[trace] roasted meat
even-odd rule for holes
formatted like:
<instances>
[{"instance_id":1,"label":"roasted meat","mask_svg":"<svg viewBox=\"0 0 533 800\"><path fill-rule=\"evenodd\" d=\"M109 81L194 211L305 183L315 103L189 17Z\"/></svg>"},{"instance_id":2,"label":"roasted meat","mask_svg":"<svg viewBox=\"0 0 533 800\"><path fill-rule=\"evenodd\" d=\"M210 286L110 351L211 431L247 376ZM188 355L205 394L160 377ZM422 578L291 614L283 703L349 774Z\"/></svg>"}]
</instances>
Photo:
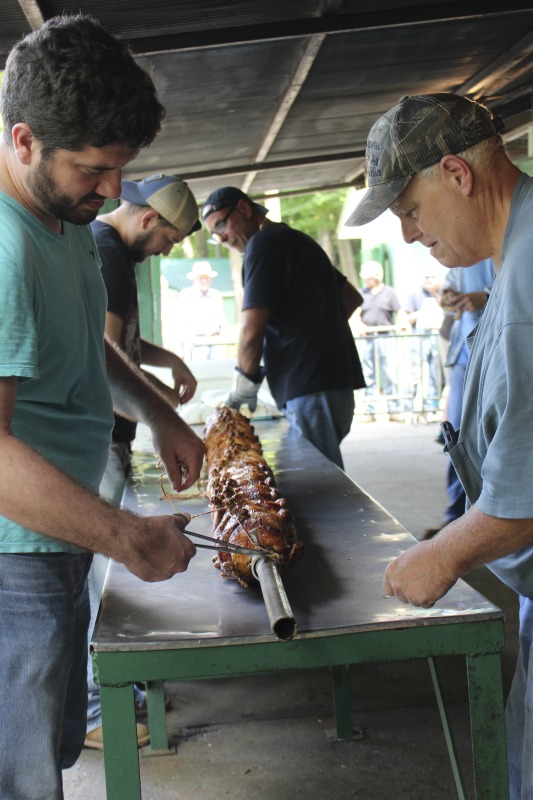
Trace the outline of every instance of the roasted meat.
<instances>
[{"instance_id":1,"label":"roasted meat","mask_svg":"<svg viewBox=\"0 0 533 800\"><path fill-rule=\"evenodd\" d=\"M207 449L207 460L208 480L206 494L212 510L213 534L215 538L249 548L262 547L272 553L272 557L279 568L291 565L301 555L303 544L297 540L297 534L285 500L276 487L273 473L263 457L261 444L248 420L236 410L222 406L206 420L205 442ZM219 552L214 560L215 566L220 569L222 576L236 580L245 587L255 578L252 572L252 557L248 556Z\"/></svg>"}]
</instances>

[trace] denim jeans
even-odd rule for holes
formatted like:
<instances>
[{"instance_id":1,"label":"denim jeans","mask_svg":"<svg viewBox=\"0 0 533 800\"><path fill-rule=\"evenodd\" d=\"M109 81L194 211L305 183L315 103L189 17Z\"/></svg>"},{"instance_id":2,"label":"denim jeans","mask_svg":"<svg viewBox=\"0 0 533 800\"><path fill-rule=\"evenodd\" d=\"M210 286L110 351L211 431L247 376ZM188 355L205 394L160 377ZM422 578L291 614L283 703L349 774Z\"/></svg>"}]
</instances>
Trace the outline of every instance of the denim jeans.
<instances>
[{"instance_id":1,"label":"denim jeans","mask_svg":"<svg viewBox=\"0 0 533 800\"><path fill-rule=\"evenodd\" d=\"M371 414L375 413L375 402L372 398L379 392L386 398L398 393L398 388L395 377L395 368L397 357L396 342L394 337L387 335L379 335L364 341L363 358L362 364L366 386L365 395L368 399L366 403L366 413ZM387 401L388 413L393 414L403 411L401 405L397 397Z\"/></svg>"},{"instance_id":2,"label":"denim jeans","mask_svg":"<svg viewBox=\"0 0 533 800\"><path fill-rule=\"evenodd\" d=\"M438 347L436 339L429 331L423 335L414 337L411 346L412 378L413 385L411 392L413 400L413 410L422 411L434 411L438 410L440 399L440 393L438 383Z\"/></svg>"},{"instance_id":3,"label":"denim jeans","mask_svg":"<svg viewBox=\"0 0 533 800\"><path fill-rule=\"evenodd\" d=\"M299 397L287 401L284 409L286 417L290 424L328 458L342 469L344 469L342 457L339 445L345 436L349 433L353 420L355 404L354 399L354 393L352 389L335 389Z\"/></svg>"},{"instance_id":4,"label":"denim jeans","mask_svg":"<svg viewBox=\"0 0 533 800\"><path fill-rule=\"evenodd\" d=\"M530 657L533 637L533 599L521 596L519 618L519 651L517 665L506 706L506 723L510 792L510 800L533 800L533 673L528 668L533 666L533 659Z\"/></svg>"},{"instance_id":5,"label":"denim jeans","mask_svg":"<svg viewBox=\"0 0 533 800\"><path fill-rule=\"evenodd\" d=\"M86 578L92 558L90 554L2 554L0 558L0 800L59 800L63 797L61 770L75 764L84 743L87 696L86 674L89 607Z\"/></svg>"}]
</instances>

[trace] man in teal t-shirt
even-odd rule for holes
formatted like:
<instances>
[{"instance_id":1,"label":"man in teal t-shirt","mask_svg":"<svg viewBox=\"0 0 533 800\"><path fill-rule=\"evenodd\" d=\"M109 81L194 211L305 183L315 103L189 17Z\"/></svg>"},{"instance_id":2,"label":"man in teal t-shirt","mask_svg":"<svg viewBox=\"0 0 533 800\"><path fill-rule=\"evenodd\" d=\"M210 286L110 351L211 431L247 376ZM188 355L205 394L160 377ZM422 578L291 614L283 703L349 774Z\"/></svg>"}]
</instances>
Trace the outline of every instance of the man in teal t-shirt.
<instances>
[{"instance_id":1,"label":"man in teal t-shirt","mask_svg":"<svg viewBox=\"0 0 533 800\"><path fill-rule=\"evenodd\" d=\"M164 580L186 569L196 549L170 516L141 517L116 509L96 496L107 458L113 408L107 382L109 378L116 410L151 426L155 452L159 453L175 488L190 486L199 474L204 452L203 444L160 395L148 387L135 369L103 340L106 300L95 243L88 226L107 199L120 195L122 168L157 135L163 113L150 77L136 64L126 47L86 16L65 16L51 19L15 46L8 57L0 97L0 110L4 126L0 154L0 460L0 704L2 715L0 730L0 797L21 800L58 800L62 797L61 770L74 764L85 738L87 687L86 683L88 604L86 577L94 551L119 560L141 579ZM185 465L189 477L182 482L180 465Z\"/></svg>"},{"instance_id":2,"label":"man in teal t-shirt","mask_svg":"<svg viewBox=\"0 0 533 800\"><path fill-rule=\"evenodd\" d=\"M106 296L98 265L98 256L90 229L64 222L61 233L55 233L8 194L0 194L0 296L6 299L0 319L0 376L18 376L17 397L11 420L13 435L37 450L63 471L96 493L106 464L107 448L113 421L112 406L106 374L103 336ZM82 548L29 529L10 519L0 519L0 552L83 552Z\"/></svg>"}]
</instances>

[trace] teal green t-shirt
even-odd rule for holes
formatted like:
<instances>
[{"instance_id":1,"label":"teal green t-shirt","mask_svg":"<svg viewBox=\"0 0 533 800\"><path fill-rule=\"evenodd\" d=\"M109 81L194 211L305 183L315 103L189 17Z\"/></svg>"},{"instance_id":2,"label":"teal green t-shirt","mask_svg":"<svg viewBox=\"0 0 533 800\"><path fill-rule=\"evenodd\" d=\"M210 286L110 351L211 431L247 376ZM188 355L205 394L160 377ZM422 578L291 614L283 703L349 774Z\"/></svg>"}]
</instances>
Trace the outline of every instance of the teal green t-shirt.
<instances>
[{"instance_id":1,"label":"teal green t-shirt","mask_svg":"<svg viewBox=\"0 0 533 800\"><path fill-rule=\"evenodd\" d=\"M55 234L13 199L0 192L0 294L2 309L0 316L0 377L15 376L19 378L16 405L12 421L12 432L63 471L96 493L106 465L113 420L112 406L106 374L103 332L105 324L106 294L100 271L100 261L90 228L64 223L62 235ZM0 552L81 552L79 548L29 530L0 515ZM21 494L32 492L32 485L20 487Z\"/></svg>"}]
</instances>

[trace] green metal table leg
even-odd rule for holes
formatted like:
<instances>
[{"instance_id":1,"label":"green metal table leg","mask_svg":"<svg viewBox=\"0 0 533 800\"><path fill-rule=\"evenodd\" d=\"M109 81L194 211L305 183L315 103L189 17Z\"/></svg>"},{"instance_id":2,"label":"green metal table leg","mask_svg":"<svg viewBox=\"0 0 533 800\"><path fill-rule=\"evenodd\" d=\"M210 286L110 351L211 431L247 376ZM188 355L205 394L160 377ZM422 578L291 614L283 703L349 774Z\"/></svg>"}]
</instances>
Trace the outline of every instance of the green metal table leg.
<instances>
[{"instance_id":1,"label":"green metal table leg","mask_svg":"<svg viewBox=\"0 0 533 800\"><path fill-rule=\"evenodd\" d=\"M164 689L164 685L163 681L150 681L146 683L146 690L148 718L148 723L150 734L150 746L141 751L143 756L158 755L167 755L173 752L169 747L166 723L166 719Z\"/></svg>"},{"instance_id":2,"label":"green metal table leg","mask_svg":"<svg viewBox=\"0 0 533 800\"><path fill-rule=\"evenodd\" d=\"M500 654L495 654L467 656L467 662L475 785L477 800L509 800L509 793L504 720L504 706L503 699Z\"/></svg>"},{"instance_id":3,"label":"green metal table leg","mask_svg":"<svg viewBox=\"0 0 533 800\"><path fill-rule=\"evenodd\" d=\"M458 800L468 800L460 767L457 757L457 753L453 734L449 722L441 691L437 668L433 657L429 657L428 662L441 720L456 787Z\"/></svg>"},{"instance_id":4,"label":"green metal table leg","mask_svg":"<svg viewBox=\"0 0 533 800\"><path fill-rule=\"evenodd\" d=\"M141 794L133 684L122 686L100 686L100 690L104 743L104 754L107 800L141 800Z\"/></svg>"},{"instance_id":5,"label":"green metal table leg","mask_svg":"<svg viewBox=\"0 0 533 800\"><path fill-rule=\"evenodd\" d=\"M333 683L333 696L336 727L334 731L328 731L327 734L330 741L338 741L355 740L364 738L363 731L359 728L354 726L352 718L351 705L351 690L349 682L349 674L350 668L348 665L331 667Z\"/></svg>"}]
</instances>

